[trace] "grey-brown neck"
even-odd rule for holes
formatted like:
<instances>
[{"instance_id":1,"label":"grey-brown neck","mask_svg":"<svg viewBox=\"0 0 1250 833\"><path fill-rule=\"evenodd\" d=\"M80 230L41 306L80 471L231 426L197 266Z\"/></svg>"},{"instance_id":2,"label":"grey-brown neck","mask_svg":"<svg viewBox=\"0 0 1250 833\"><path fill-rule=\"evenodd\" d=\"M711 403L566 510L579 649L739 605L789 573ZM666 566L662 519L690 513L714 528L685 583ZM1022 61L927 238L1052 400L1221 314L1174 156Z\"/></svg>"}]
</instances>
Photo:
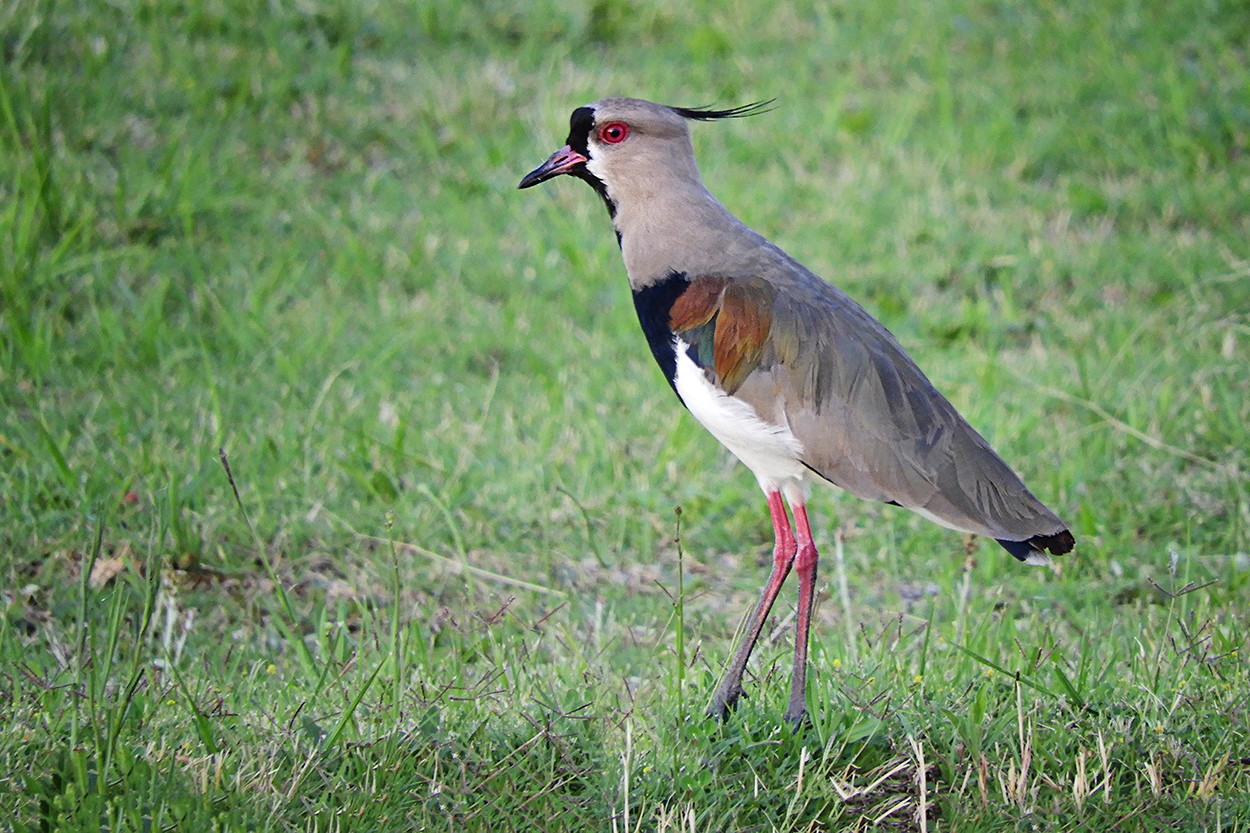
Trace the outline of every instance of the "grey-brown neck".
<instances>
[{"instance_id":1,"label":"grey-brown neck","mask_svg":"<svg viewBox=\"0 0 1250 833\"><path fill-rule=\"evenodd\" d=\"M616 195L617 211L613 221L620 240L623 258L632 289L641 289L674 272L701 274L716 271L722 263L726 269L747 251L758 246L764 241L736 218L697 182L671 183L659 192L623 193Z\"/></svg>"},{"instance_id":2,"label":"grey-brown neck","mask_svg":"<svg viewBox=\"0 0 1250 833\"><path fill-rule=\"evenodd\" d=\"M721 205L705 187L697 167L687 118L668 107L630 99L605 99L587 106L595 112L588 143L587 172L602 186L600 190L611 214L632 288L641 289L674 272L699 272L744 248L756 247L762 240ZM619 147L609 147L595 137L594 129L617 120L630 124L630 138Z\"/></svg>"}]
</instances>

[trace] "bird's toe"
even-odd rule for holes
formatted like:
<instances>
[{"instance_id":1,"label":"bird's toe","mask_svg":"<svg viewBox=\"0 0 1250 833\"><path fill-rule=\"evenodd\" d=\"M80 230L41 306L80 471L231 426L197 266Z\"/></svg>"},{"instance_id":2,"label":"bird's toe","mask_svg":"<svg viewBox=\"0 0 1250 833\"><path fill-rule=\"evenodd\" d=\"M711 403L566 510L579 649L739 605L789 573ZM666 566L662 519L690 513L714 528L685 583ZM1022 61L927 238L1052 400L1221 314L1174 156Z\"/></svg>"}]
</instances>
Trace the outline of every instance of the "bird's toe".
<instances>
[{"instance_id":1,"label":"bird's toe","mask_svg":"<svg viewBox=\"0 0 1250 833\"><path fill-rule=\"evenodd\" d=\"M784 718L786 722L791 728L796 733L811 723L810 718L806 708L798 710L788 709Z\"/></svg>"}]
</instances>

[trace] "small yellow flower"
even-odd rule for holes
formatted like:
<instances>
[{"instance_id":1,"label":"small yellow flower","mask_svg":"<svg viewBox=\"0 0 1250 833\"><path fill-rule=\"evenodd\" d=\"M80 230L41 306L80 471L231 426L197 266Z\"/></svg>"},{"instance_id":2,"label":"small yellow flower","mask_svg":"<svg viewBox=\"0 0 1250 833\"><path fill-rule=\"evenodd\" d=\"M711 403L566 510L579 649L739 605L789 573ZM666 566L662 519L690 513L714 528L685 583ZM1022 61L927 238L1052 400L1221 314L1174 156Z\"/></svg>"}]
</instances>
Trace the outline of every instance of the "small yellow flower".
<instances>
[{"instance_id":1,"label":"small yellow flower","mask_svg":"<svg viewBox=\"0 0 1250 833\"><path fill-rule=\"evenodd\" d=\"M923 682L923 676L920 674L916 674L913 679L913 684L919 684Z\"/></svg>"},{"instance_id":2,"label":"small yellow flower","mask_svg":"<svg viewBox=\"0 0 1250 833\"><path fill-rule=\"evenodd\" d=\"M275 664L271 663L266 667L266 673L270 675L276 674L277 669Z\"/></svg>"},{"instance_id":3,"label":"small yellow flower","mask_svg":"<svg viewBox=\"0 0 1250 833\"><path fill-rule=\"evenodd\" d=\"M834 658L832 662L832 666L836 669L841 667L841 662L839 658Z\"/></svg>"}]
</instances>

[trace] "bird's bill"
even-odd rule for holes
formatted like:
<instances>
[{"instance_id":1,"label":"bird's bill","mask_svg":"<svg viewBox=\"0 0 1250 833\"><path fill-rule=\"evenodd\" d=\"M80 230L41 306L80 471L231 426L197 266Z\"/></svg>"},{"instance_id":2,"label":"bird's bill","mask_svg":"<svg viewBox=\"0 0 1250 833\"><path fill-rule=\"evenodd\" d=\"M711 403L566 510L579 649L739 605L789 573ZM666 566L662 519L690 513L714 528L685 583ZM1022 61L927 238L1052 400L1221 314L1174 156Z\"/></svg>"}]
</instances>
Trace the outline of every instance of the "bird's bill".
<instances>
[{"instance_id":1,"label":"bird's bill","mask_svg":"<svg viewBox=\"0 0 1250 833\"><path fill-rule=\"evenodd\" d=\"M520 181L519 188L524 189L538 184L560 175L569 173L578 166L584 164L588 161L587 157L567 145L554 153L540 166L528 174Z\"/></svg>"}]
</instances>

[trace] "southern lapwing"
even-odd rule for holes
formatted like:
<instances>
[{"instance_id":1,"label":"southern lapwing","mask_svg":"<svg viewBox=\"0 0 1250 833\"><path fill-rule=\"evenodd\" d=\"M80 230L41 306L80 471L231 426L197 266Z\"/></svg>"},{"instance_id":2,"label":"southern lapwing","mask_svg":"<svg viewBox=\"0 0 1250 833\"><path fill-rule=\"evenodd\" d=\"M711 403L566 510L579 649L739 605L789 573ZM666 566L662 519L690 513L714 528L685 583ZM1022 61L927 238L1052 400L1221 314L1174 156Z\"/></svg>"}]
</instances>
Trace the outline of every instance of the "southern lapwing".
<instances>
[{"instance_id":1,"label":"southern lapwing","mask_svg":"<svg viewBox=\"0 0 1250 833\"><path fill-rule=\"evenodd\" d=\"M812 481L833 484L860 497L902 506L950 529L994 538L1019 561L1039 565L1072 550L1076 541L1063 522L1037 498L926 377L891 333L848 295L816 275L732 215L706 190L697 168L688 125L758 113L767 102L723 110L671 107L634 99L607 98L573 110L567 144L519 182L523 190L563 174L585 180L606 203L622 253L639 321L652 353L683 405L754 474L766 495L775 535L772 571L743 640L713 698L709 713L722 718L740 697L745 666L781 586L793 566L800 582L791 688L786 720L797 726L806 717L806 661L818 557L805 507Z\"/></svg>"}]
</instances>

